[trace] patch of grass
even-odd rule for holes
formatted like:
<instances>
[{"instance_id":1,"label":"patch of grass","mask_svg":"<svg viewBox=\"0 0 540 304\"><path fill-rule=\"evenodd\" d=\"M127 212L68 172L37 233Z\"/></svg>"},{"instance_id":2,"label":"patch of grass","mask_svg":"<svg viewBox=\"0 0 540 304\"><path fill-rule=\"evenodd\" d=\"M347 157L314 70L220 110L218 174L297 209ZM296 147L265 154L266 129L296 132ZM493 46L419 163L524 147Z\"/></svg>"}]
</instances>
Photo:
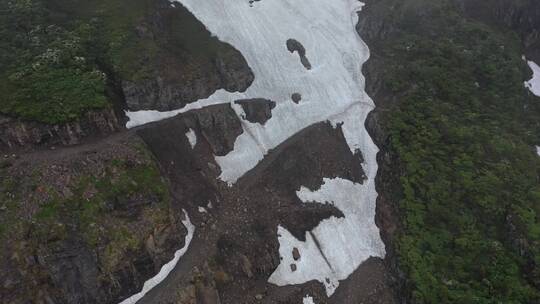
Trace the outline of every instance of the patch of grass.
<instances>
[{"instance_id":1,"label":"patch of grass","mask_svg":"<svg viewBox=\"0 0 540 304\"><path fill-rule=\"evenodd\" d=\"M95 62L88 61L85 45L89 43L81 34L80 28L69 29L51 23L49 19L50 12L44 7L43 3L37 0L19 1L4 1L0 3L0 34L3 38L0 44L3 50L0 59L1 70L0 75L0 93L2 100L1 113L52 124L62 123L75 120L87 111L107 107L108 103L105 94L105 76L97 67Z\"/></svg>"},{"instance_id":2,"label":"patch of grass","mask_svg":"<svg viewBox=\"0 0 540 304\"><path fill-rule=\"evenodd\" d=\"M166 222L168 218L169 199L168 188L155 163L148 156L143 154L137 163L121 159L113 159L106 164L105 172L94 175L85 175L68 185L71 195L67 197L62 196L54 190L37 187L32 191L46 191L49 199L42 203L34 216L30 221L34 229L33 236L37 240L60 240L68 235L66 227L71 227L70 232L81 236L91 248L99 248L110 245L111 255L119 254L126 248L132 248L132 239L128 242L120 237L142 238L141 232ZM148 227L137 227L130 224L135 221L154 223ZM4 191L8 191L13 183L6 179ZM135 201L144 200L145 205L129 206ZM0 221L0 224L8 224L8 221ZM136 213L132 208L141 209ZM16 217L10 212L10 218Z\"/></svg>"},{"instance_id":3,"label":"patch of grass","mask_svg":"<svg viewBox=\"0 0 540 304\"><path fill-rule=\"evenodd\" d=\"M105 273L110 273L114 271L122 262L126 254L130 251L135 251L141 246L142 240L133 235L132 232L127 229L122 227L113 231L110 238L110 241L105 248L103 258L103 265Z\"/></svg>"}]
</instances>

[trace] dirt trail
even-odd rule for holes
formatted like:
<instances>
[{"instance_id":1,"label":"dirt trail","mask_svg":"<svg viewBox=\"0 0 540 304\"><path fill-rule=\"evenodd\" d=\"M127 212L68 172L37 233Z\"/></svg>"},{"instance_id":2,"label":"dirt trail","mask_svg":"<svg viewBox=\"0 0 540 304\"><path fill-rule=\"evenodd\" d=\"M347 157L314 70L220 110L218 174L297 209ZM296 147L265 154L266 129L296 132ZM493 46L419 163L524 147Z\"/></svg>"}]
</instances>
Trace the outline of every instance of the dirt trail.
<instances>
[{"instance_id":1,"label":"dirt trail","mask_svg":"<svg viewBox=\"0 0 540 304\"><path fill-rule=\"evenodd\" d=\"M3 158L13 160L15 163L20 162L43 162L69 159L74 156L86 153L96 153L104 147L118 144L129 140L137 134L131 130L124 130L102 138L89 140L77 145L42 149L35 150L30 152L5 154Z\"/></svg>"}]
</instances>

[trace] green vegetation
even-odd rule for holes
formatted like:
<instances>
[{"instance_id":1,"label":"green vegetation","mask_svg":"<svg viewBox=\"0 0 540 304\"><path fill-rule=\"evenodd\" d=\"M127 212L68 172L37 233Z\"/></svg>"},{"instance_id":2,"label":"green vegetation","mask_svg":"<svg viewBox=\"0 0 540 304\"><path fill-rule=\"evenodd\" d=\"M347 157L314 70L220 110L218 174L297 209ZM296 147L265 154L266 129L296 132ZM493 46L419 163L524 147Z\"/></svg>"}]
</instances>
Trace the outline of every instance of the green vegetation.
<instances>
[{"instance_id":1,"label":"green vegetation","mask_svg":"<svg viewBox=\"0 0 540 304\"><path fill-rule=\"evenodd\" d=\"M50 199L42 204L36 216L39 232L49 236L56 235L49 230L57 228L53 223L63 222L62 218L76 219L77 227L89 245L93 247L98 246L101 238L106 237L103 233L104 226L111 239L107 250L121 250L140 245L139 243L133 245L134 233L129 227L129 218L123 218L122 213L135 212L137 206L129 206L135 201L140 200L151 209L153 213L160 214L168 210L168 190L161 178L157 167L153 165L135 165L119 160L113 160L107 167L103 176L96 176L90 175L82 177L71 187L73 195L67 198L60 198L59 194L51 190L47 190ZM118 216L111 217L114 213Z\"/></svg>"},{"instance_id":2,"label":"green vegetation","mask_svg":"<svg viewBox=\"0 0 540 304\"><path fill-rule=\"evenodd\" d=\"M0 1L0 33L2 37L0 59L0 94L2 98L0 112L28 119L49 123L61 123L74 120L88 110L104 108L109 105L105 96L105 76L87 56L86 45L93 44L85 34L87 24L70 30L48 22L50 14L40 1L18 0L16 1Z\"/></svg>"},{"instance_id":3,"label":"green vegetation","mask_svg":"<svg viewBox=\"0 0 540 304\"><path fill-rule=\"evenodd\" d=\"M56 242L74 238L84 241L89 248L99 253L103 276L112 273L122 265L121 261L130 253L141 249L144 241L156 228L170 224L169 211L169 195L168 188L152 158L146 150L138 149L138 161L119 158L99 164L96 172L77 173L69 173L68 183L62 181L60 186L47 186L55 182L43 182L49 179L46 170L37 169L35 173L24 177L15 177L7 170L13 170L8 166L0 171L0 177L5 177L0 184L0 238L4 244L26 244L26 251L44 247L54 247ZM13 251L0 254L13 254Z\"/></svg>"},{"instance_id":4,"label":"green vegetation","mask_svg":"<svg viewBox=\"0 0 540 304\"><path fill-rule=\"evenodd\" d=\"M390 137L389 150L399 159L398 180L402 192L399 204L403 229L398 235L397 246L399 264L407 274L413 303L537 303L540 299L540 159L534 152L534 145L540 143L539 121L540 113L540 100L531 96L523 87L525 64L521 59L522 52L518 36L508 30L465 18L449 1L432 1L414 0L397 4L400 16L385 16L396 23L397 32L379 46L378 52L386 61L384 76L387 86L400 100L383 120Z\"/></svg>"},{"instance_id":5,"label":"green vegetation","mask_svg":"<svg viewBox=\"0 0 540 304\"><path fill-rule=\"evenodd\" d=\"M204 27L184 8L171 9L169 1L143 0L0 0L0 48L0 113L51 124L58 124L76 120L88 111L106 108L112 106L107 94L108 88L124 80L136 82L155 77L155 70L171 74L177 64L183 68L181 77L188 78L197 73L201 66L211 65L216 55L231 52L232 48L218 42L217 38L211 37Z\"/></svg>"}]
</instances>

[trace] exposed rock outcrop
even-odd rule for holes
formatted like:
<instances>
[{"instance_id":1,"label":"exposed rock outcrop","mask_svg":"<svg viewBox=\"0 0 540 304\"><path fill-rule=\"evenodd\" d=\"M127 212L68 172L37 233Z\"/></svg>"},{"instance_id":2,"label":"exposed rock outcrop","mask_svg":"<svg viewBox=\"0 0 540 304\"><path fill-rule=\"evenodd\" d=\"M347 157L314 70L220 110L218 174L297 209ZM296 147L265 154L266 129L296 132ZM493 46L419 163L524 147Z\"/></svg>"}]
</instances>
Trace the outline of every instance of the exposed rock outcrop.
<instances>
[{"instance_id":1,"label":"exposed rock outcrop","mask_svg":"<svg viewBox=\"0 0 540 304\"><path fill-rule=\"evenodd\" d=\"M85 138L95 136L101 136L110 134L122 128L113 110L106 110L89 112L77 121L59 125L51 125L42 123L23 120L0 115L0 152L4 152L22 149L29 149L37 147L61 145L72 145L80 143Z\"/></svg>"},{"instance_id":2,"label":"exposed rock outcrop","mask_svg":"<svg viewBox=\"0 0 540 304\"><path fill-rule=\"evenodd\" d=\"M293 93L291 96L292 101L297 104L302 100L302 95L299 93Z\"/></svg>"},{"instance_id":3,"label":"exposed rock outcrop","mask_svg":"<svg viewBox=\"0 0 540 304\"><path fill-rule=\"evenodd\" d=\"M251 99L247 100L238 100L234 103L241 105L244 111L245 115L245 119L253 123L259 123L263 125L272 117L272 109L274 109L277 104L273 101L262 99Z\"/></svg>"},{"instance_id":4,"label":"exposed rock outcrop","mask_svg":"<svg viewBox=\"0 0 540 304\"><path fill-rule=\"evenodd\" d=\"M306 55L306 50L304 46L298 41L294 39L289 39L286 41L286 45L289 52L293 53L297 52L299 56L300 60L300 61L304 67L309 71L312 67L310 62Z\"/></svg>"},{"instance_id":5,"label":"exposed rock outcrop","mask_svg":"<svg viewBox=\"0 0 540 304\"><path fill-rule=\"evenodd\" d=\"M540 62L540 2L535 0L516 1L510 0L489 0L485 1L469 0L456 0L466 14L473 18L478 19L487 23L501 24L515 31L520 35L527 58L536 62Z\"/></svg>"},{"instance_id":6,"label":"exposed rock outcrop","mask_svg":"<svg viewBox=\"0 0 540 304\"><path fill-rule=\"evenodd\" d=\"M136 27L141 41L149 40L161 47L158 56L148 57L137 77L127 76L121 81L126 103L129 110L153 110L166 111L181 108L187 104L207 97L219 89L224 89L230 92L238 91L243 92L253 83L254 76L242 55L231 46L218 40L209 33L206 29L189 11L177 2L172 7L169 1L161 0L156 2L157 8L144 20ZM191 28L189 34L179 34L178 27Z\"/></svg>"}]
</instances>

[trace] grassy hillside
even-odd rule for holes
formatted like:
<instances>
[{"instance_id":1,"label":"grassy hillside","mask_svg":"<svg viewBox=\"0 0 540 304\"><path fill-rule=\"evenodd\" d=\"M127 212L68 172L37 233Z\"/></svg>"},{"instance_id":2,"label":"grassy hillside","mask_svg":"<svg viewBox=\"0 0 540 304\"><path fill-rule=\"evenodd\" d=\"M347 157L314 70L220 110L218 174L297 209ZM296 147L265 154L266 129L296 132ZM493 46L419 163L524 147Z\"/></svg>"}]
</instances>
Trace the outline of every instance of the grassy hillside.
<instances>
[{"instance_id":1,"label":"grassy hillside","mask_svg":"<svg viewBox=\"0 0 540 304\"><path fill-rule=\"evenodd\" d=\"M382 120L389 137L387 149L398 161L393 173L401 190L399 208L403 228L396 240L399 266L407 273L409 295L413 303L537 303L540 299L540 158L534 153L534 145L540 143L539 129L540 101L524 89L523 82L527 75L518 35L504 28L465 18L459 9L450 1L389 1L376 4L384 13L381 22L392 25L392 33L370 47L384 62L383 78L388 93L398 99Z\"/></svg>"},{"instance_id":2,"label":"grassy hillside","mask_svg":"<svg viewBox=\"0 0 540 304\"><path fill-rule=\"evenodd\" d=\"M0 1L0 33L2 37L0 59L0 80L1 112L29 119L50 123L60 123L75 119L87 110L108 107L108 102L104 94L106 77L98 68L92 58L87 57L89 47L93 42L90 24L82 24L73 28L66 28L50 22L50 13L40 1Z\"/></svg>"},{"instance_id":3,"label":"grassy hillside","mask_svg":"<svg viewBox=\"0 0 540 304\"><path fill-rule=\"evenodd\" d=\"M87 111L111 107L106 88L121 80L136 82L154 76L153 71L157 70L174 73L174 66L182 66L182 80L189 82L190 72L208 68L217 54L231 52L231 48L218 42L217 38L211 37L202 24L183 7L171 8L169 1L153 0L74 0L0 0L0 34L3 38L0 44L0 113L31 120L54 124L75 120Z\"/></svg>"}]
</instances>

